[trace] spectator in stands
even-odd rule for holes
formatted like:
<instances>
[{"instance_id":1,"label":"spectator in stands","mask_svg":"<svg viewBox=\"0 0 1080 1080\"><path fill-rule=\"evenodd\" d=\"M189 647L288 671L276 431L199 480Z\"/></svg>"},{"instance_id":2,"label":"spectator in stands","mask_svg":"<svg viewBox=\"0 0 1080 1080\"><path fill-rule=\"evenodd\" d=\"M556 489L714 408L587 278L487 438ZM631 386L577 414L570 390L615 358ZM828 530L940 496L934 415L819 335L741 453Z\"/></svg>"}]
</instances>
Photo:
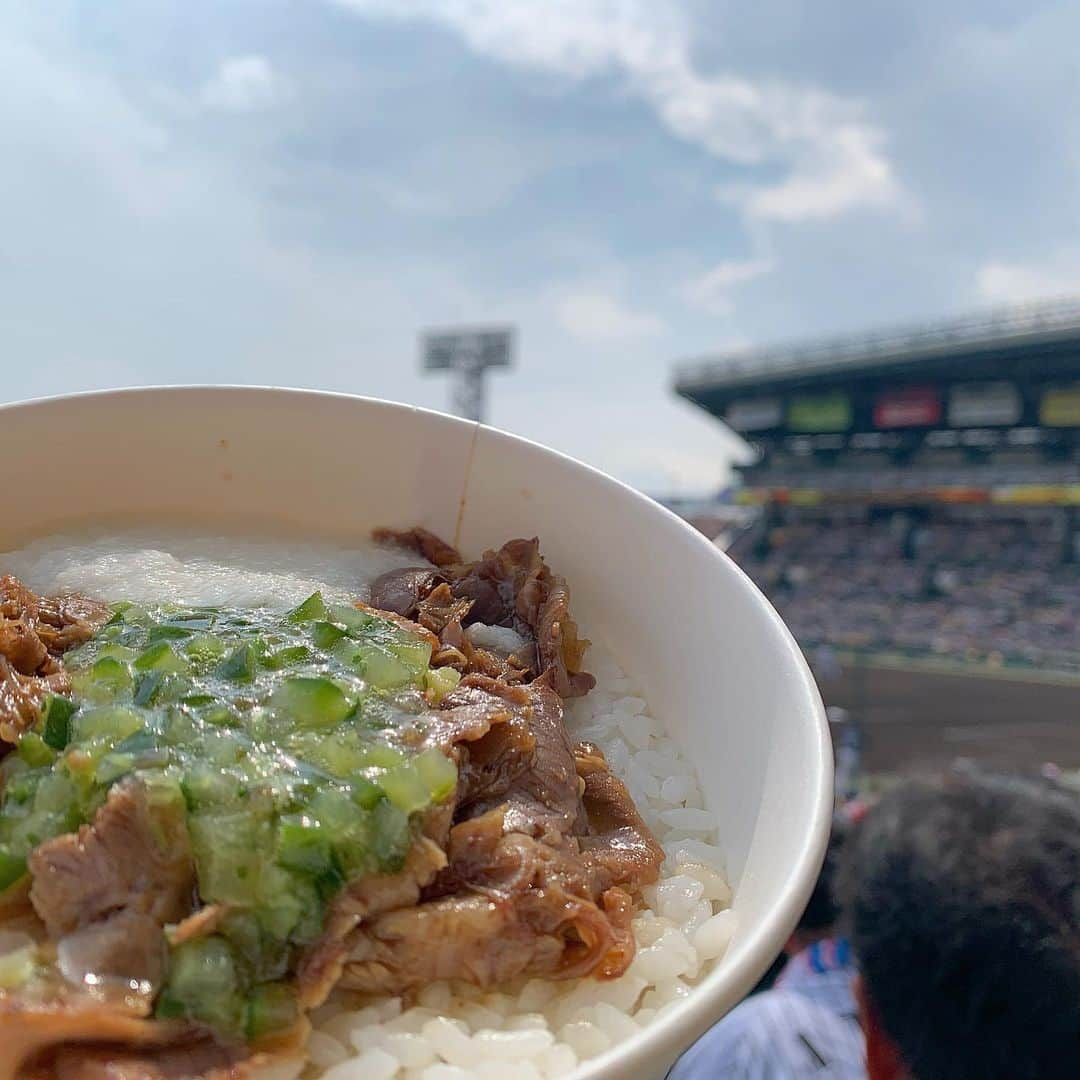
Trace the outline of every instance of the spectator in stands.
<instances>
[{"instance_id":1,"label":"spectator in stands","mask_svg":"<svg viewBox=\"0 0 1080 1080\"><path fill-rule=\"evenodd\" d=\"M855 988L867 1044L867 1069L870 1080L979 1078L983 1080L1051 1080L1078 1075L1080 1059L1080 797L1052 782L986 774L967 764L938 780L907 783L891 791L869 812L852 839L843 881L853 947L861 970Z\"/></svg>"},{"instance_id":2,"label":"spectator in stands","mask_svg":"<svg viewBox=\"0 0 1080 1080\"><path fill-rule=\"evenodd\" d=\"M789 958L771 989L747 998L683 1055L669 1075L667 1080L714 1080L718 1078L754 1078L758 1080L784 1080L801 1077L865 1079L863 1038L859 1027L853 989L854 971L849 943L834 933L839 911L834 886L839 856L850 828L845 818L837 817L824 867L801 919L786 948Z\"/></svg>"}]
</instances>

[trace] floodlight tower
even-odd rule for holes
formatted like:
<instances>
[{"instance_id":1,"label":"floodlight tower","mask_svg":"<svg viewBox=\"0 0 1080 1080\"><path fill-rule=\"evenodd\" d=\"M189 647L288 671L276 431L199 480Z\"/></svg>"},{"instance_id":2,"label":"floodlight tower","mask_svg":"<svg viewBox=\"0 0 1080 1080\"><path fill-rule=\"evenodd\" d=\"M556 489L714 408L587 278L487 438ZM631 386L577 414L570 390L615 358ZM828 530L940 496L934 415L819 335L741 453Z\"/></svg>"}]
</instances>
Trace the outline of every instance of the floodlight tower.
<instances>
[{"instance_id":1,"label":"floodlight tower","mask_svg":"<svg viewBox=\"0 0 1080 1080\"><path fill-rule=\"evenodd\" d=\"M508 326L472 326L429 330L421 335L421 360L423 369L427 371L448 370L454 373L455 379L452 388L452 409L457 415L482 423L485 415L485 373L492 368L508 368L512 365L516 344L516 330Z\"/></svg>"}]
</instances>

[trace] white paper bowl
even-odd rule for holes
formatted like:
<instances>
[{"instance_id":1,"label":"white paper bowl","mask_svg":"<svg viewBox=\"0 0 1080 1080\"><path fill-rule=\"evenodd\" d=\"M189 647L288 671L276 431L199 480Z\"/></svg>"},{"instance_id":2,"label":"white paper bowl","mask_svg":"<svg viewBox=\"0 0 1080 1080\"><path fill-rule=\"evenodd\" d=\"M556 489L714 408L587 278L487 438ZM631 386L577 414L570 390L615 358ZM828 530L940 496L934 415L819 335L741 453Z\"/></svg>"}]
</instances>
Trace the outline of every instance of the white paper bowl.
<instances>
[{"instance_id":1,"label":"white paper bowl","mask_svg":"<svg viewBox=\"0 0 1080 1080\"><path fill-rule=\"evenodd\" d=\"M369 399L293 390L242 388L157 388L71 396L0 407L0 551L89 519L246 525L355 538L377 525L430 527L472 556L513 536L540 536L546 557L571 583L575 613L586 634L605 642L644 690L654 713L697 765L706 804L716 814L739 926L726 956L685 1002L631 1040L583 1066L577 1076L660 1080L679 1054L748 991L778 953L802 910L822 861L832 802L831 754L821 701L803 657L773 609L736 566L693 529L646 498L591 468L520 438L439 414Z\"/></svg>"}]
</instances>

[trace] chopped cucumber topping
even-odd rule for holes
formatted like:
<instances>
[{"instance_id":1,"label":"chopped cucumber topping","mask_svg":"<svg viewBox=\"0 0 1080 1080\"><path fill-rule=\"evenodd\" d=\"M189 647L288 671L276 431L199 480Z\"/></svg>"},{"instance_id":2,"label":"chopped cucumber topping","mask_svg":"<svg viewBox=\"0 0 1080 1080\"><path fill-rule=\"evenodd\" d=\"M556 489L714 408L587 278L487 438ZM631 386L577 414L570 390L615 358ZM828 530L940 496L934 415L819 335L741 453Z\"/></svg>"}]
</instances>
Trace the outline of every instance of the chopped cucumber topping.
<instances>
[{"instance_id":1,"label":"chopped cucumber topping","mask_svg":"<svg viewBox=\"0 0 1080 1080\"><path fill-rule=\"evenodd\" d=\"M319 940L329 903L351 878L400 870L425 810L451 796L457 784L457 766L443 752L423 747L424 702L438 701L458 683L453 669L430 670L430 644L392 621L351 605L328 604L317 592L288 614L264 609L184 608L173 605L116 605L112 620L90 641L65 657L74 692L45 698L39 721L0 763L0 891L25 877L28 856L40 843L91 822L115 783L143 783L151 800L163 800L186 819L201 902L227 905L227 913L213 935L172 948L157 1014L208 1024L224 1036L257 1040L289 1027L298 1015L294 994L284 982L297 948ZM0 964L0 987L23 978L25 956Z\"/></svg>"},{"instance_id":2,"label":"chopped cucumber topping","mask_svg":"<svg viewBox=\"0 0 1080 1080\"><path fill-rule=\"evenodd\" d=\"M0 990L9 990L18 989L33 976L36 966L36 956L37 950L34 944L30 943L0 955Z\"/></svg>"},{"instance_id":3,"label":"chopped cucumber topping","mask_svg":"<svg viewBox=\"0 0 1080 1080\"><path fill-rule=\"evenodd\" d=\"M133 661L133 667L138 671L155 671L165 673L179 673L188 671L188 665L173 649L169 641L160 641L151 646Z\"/></svg>"},{"instance_id":4,"label":"chopped cucumber topping","mask_svg":"<svg viewBox=\"0 0 1080 1080\"><path fill-rule=\"evenodd\" d=\"M45 742L55 750L64 750L70 738L70 721L77 707L71 700L57 695L50 695L43 704L41 716L42 736Z\"/></svg>"},{"instance_id":5,"label":"chopped cucumber topping","mask_svg":"<svg viewBox=\"0 0 1080 1080\"><path fill-rule=\"evenodd\" d=\"M290 718L301 729L327 729L337 727L351 711L349 700L338 686L327 678L304 676L296 676L285 679L269 699L271 707Z\"/></svg>"},{"instance_id":6,"label":"chopped cucumber topping","mask_svg":"<svg viewBox=\"0 0 1080 1080\"><path fill-rule=\"evenodd\" d=\"M327 610L321 593L315 592L302 603L290 612L288 617L290 622L299 623L325 619Z\"/></svg>"}]
</instances>

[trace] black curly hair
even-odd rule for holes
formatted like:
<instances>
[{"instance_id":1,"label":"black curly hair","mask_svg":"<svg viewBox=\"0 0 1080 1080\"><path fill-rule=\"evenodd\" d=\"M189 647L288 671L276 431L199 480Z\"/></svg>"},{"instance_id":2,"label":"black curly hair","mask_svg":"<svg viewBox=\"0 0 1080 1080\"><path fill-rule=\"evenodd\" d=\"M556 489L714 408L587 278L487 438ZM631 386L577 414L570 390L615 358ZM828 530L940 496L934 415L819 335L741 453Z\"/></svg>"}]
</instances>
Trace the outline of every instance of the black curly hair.
<instances>
[{"instance_id":1,"label":"black curly hair","mask_svg":"<svg viewBox=\"0 0 1080 1080\"><path fill-rule=\"evenodd\" d=\"M840 885L847 926L867 992L885 1030L917 1080L952 1080L969 1077L984 1080L1047 1080L1080 1075L1080 796L1051 782L991 773L967 766L937 778L905 782L884 796L853 832Z\"/></svg>"}]
</instances>

